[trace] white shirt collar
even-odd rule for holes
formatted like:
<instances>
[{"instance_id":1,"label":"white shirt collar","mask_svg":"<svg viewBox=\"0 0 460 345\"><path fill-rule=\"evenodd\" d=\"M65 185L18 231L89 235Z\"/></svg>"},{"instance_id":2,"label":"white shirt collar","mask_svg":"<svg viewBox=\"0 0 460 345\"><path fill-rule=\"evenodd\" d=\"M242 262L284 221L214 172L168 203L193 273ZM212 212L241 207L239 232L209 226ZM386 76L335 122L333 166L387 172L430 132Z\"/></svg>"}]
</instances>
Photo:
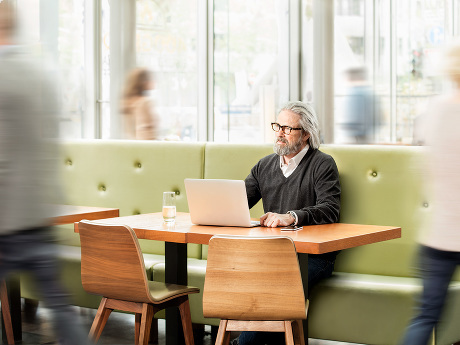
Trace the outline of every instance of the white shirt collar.
<instances>
[{"instance_id":1,"label":"white shirt collar","mask_svg":"<svg viewBox=\"0 0 460 345\"><path fill-rule=\"evenodd\" d=\"M308 151L309 147L308 143L297 155L290 159L288 163L286 165L284 162L284 156L280 156L280 167L285 177L286 177L290 176L297 167L301 161Z\"/></svg>"}]
</instances>

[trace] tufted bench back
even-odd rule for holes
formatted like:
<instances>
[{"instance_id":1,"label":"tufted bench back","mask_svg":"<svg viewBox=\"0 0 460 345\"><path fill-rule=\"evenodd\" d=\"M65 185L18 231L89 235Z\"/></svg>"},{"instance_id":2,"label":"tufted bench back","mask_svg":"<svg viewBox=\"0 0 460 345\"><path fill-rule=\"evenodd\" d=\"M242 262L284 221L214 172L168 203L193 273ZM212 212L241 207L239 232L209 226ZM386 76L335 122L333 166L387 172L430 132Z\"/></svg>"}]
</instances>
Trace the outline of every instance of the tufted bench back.
<instances>
[{"instance_id":1,"label":"tufted bench back","mask_svg":"<svg viewBox=\"0 0 460 345\"><path fill-rule=\"evenodd\" d=\"M333 156L336 161L339 171L342 189L341 212L340 221L346 223L368 224L398 226L402 228L402 238L343 251L340 255L336 265L336 271L408 277L413 275L414 259L417 248L416 241L423 222L427 221L430 211L428 196L424 194L422 164L423 148L419 147L389 146L324 146L323 151Z\"/></svg>"},{"instance_id":2,"label":"tufted bench back","mask_svg":"<svg viewBox=\"0 0 460 345\"><path fill-rule=\"evenodd\" d=\"M203 178L204 144L198 143L132 141L120 140L82 140L63 142L60 159L63 189L63 193L66 197L65 204L107 207L115 207L120 209L120 216L154 212L162 212L162 192L167 191L176 191L177 211L188 212L188 208L184 184L184 178ZM143 253L164 254L164 242L140 240ZM79 245L79 238L77 233L69 236L69 232L62 230L61 235L65 244ZM201 258L201 245L189 245L189 257Z\"/></svg>"},{"instance_id":3,"label":"tufted bench back","mask_svg":"<svg viewBox=\"0 0 460 345\"><path fill-rule=\"evenodd\" d=\"M339 170L342 190L341 222L347 223L401 226L403 235L401 239L379 243L342 251L336 263L336 271L397 276L412 276L413 258L417 247L415 242L420 224L429 214L429 201L422 191L422 175L419 161L423 155L423 148L417 147L385 146L346 146L324 145L320 149L334 157ZM273 152L271 144L255 145L242 145L206 143L204 178L215 178L244 179L254 164L262 157ZM258 217L263 214L263 208L260 202L251 211L251 216ZM203 245L203 256L205 259L207 247Z\"/></svg>"},{"instance_id":4,"label":"tufted bench back","mask_svg":"<svg viewBox=\"0 0 460 345\"><path fill-rule=\"evenodd\" d=\"M177 211L188 211L184 183L184 178L213 178L244 179L259 159L273 152L272 145L162 142L111 140L79 140L64 142L60 158L64 194L68 204L119 208L121 216L161 211L162 191L177 191ZM430 212L430 201L423 192L422 171L419 160L423 157L423 147L383 146L363 146L323 145L321 150L333 156L338 166L342 188L342 199L341 222L398 226L403 228L401 239L361 247L344 251L340 254L336 264L336 271L397 276L413 276L413 259L416 249L417 232L426 221ZM164 242L140 241L144 253L164 254ZM206 258L207 246L189 245L189 257ZM79 237L67 228L62 233L66 244L79 245ZM261 202L251 210L251 217L258 217L264 212Z\"/></svg>"}]
</instances>

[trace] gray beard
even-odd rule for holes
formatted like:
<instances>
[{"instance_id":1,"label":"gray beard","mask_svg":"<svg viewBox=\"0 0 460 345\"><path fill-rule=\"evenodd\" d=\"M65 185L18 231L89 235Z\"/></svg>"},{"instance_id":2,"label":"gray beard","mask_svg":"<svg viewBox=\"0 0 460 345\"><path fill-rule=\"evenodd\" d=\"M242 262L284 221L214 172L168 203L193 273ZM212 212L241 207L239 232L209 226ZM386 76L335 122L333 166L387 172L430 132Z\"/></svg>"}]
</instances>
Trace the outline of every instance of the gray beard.
<instances>
[{"instance_id":1,"label":"gray beard","mask_svg":"<svg viewBox=\"0 0 460 345\"><path fill-rule=\"evenodd\" d=\"M303 136L301 136L298 141L292 144L290 144L286 141L282 141L286 143L286 145L282 146L278 144L277 145L278 138L275 138L275 140L273 148L275 153L280 156L290 155L291 154L296 153L301 150Z\"/></svg>"}]
</instances>

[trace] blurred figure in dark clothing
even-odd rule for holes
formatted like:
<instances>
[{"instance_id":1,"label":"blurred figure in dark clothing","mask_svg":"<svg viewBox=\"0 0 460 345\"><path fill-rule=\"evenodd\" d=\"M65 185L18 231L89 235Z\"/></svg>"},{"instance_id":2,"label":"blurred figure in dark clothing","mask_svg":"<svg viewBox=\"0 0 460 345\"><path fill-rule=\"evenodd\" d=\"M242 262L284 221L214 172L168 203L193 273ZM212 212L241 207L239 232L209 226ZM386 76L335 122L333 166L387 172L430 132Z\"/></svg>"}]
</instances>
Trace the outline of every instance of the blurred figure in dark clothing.
<instances>
[{"instance_id":1,"label":"blurred figure in dark clothing","mask_svg":"<svg viewBox=\"0 0 460 345\"><path fill-rule=\"evenodd\" d=\"M367 71L365 67L349 68L345 73L348 85L348 89L344 100L343 119L340 124L340 129L343 134L346 143L355 144L365 144L375 142L374 134L374 130L380 126L380 121L381 114L379 101L368 82Z\"/></svg>"},{"instance_id":2,"label":"blurred figure in dark clothing","mask_svg":"<svg viewBox=\"0 0 460 345\"><path fill-rule=\"evenodd\" d=\"M57 183L55 166L52 162L57 158L56 143L48 138L57 134L57 113L56 100L52 94L53 87L47 82L43 72L23 54L14 42L15 20L15 8L6 1L0 3L0 279L6 278L8 273L15 271L29 271L34 275L42 297L52 312L55 331L60 343L79 345L88 343L87 336L79 324L78 317L68 304L67 297L60 288L58 281L57 263L55 257L55 244L53 243L48 220L53 211L48 203Z\"/></svg>"}]
</instances>

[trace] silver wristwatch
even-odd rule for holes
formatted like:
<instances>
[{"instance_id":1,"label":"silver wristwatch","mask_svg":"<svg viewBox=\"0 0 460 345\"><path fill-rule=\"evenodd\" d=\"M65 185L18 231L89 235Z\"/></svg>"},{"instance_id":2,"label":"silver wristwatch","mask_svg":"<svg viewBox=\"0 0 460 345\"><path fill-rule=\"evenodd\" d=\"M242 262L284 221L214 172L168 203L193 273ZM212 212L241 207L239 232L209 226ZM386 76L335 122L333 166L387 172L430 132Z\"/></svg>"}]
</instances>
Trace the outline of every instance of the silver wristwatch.
<instances>
[{"instance_id":1,"label":"silver wristwatch","mask_svg":"<svg viewBox=\"0 0 460 345\"><path fill-rule=\"evenodd\" d=\"M298 219L298 218L295 212L291 211L288 211L287 214L289 214L294 218L294 222L291 224L289 225L297 225Z\"/></svg>"}]
</instances>

